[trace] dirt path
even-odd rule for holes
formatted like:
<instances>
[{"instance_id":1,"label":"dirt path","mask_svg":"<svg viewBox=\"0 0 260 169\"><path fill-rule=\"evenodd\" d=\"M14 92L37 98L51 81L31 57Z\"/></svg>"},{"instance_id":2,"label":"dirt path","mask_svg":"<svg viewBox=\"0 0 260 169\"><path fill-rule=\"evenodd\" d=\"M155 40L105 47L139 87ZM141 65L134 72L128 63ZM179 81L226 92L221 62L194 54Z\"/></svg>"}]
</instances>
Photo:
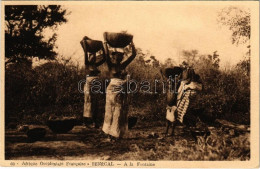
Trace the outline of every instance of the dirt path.
<instances>
[{"instance_id":1,"label":"dirt path","mask_svg":"<svg viewBox=\"0 0 260 169\"><path fill-rule=\"evenodd\" d=\"M176 136L164 138L162 133L166 128L163 126L158 126L150 124L144 127L139 125L129 131L128 139L124 139L114 143L108 142L106 137L100 129L88 129L83 126L75 126L72 131L66 134L53 134L46 126L42 126L47 129L47 133L45 137L42 141L32 142L34 143L29 142L25 133L14 130L6 130L6 145L5 150L6 159L27 160L39 159L44 160L50 159L63 160L78 160L82 159L87 160L161 160L199 160L218 160L222 158L225 159L223 153L214 153L215 149L203 146L199 146L189 132L180 127L176 131ZM214 128L211 132L211 137L219 135ZM211 142L214 147L214 138ZM249 134L243 137L249 137Z\"/></svg>"}]
</instances>

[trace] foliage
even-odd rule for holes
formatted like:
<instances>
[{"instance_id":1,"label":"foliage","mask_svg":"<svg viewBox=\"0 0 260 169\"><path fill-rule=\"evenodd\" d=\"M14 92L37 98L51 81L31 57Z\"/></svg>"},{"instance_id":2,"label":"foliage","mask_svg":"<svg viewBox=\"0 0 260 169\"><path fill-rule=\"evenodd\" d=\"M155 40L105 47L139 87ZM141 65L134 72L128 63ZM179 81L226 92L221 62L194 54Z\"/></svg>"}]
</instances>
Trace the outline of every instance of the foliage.
<instances>
[{"instance_id":1,"label":"foliage","mask_svg":"<svg viewBox=\"0 0 260 169\"><path fill-rule=\"evenodd\" d=\"M184 161L192 161L190 160L199 161L203 160L206 161L229 161L233 160L246 161L250 160L250 140L249 133L242 134L238 136L235 136L218 128L215 132L214 130L211 134L206 140L201 137L198 138L199 141L197 143L186 138L179 139L175 135L175 139L163 140L151 142L151 140L146 139L146 147L139 143L130 145L130 151L124 154L117 157L116 160L131 160L146 161L144 160L152 161L161 160L170 161L174 160L175 161L183 160ZM187 137L188 133L184 133Z\"/></svg>"},{"instance_id":2,"label":"foliage","mask_svg":"<svg viewBox=\"0 0 260 169\"><path fill-rule=\"evenodd\" d=\"M218 17L218 22L228 27L232 32L232 43L235 44L245 43L249 41L250 39L250 31L251 33L250 24L250 11L247 9L241 9L237 7L231 6L226 8L225 8L220 11Z\"/></svg>"},{"instance_id":3,"label":"foliage","mask_svg":"<svg viewBox=\"0 0 260 169\"><path fill-rule=\"evenodd\" d=\"M72 63L70 59L65 59L50 61L32 69L28 67L27 62L22 62L21 59L27 60L27 57L35 57L53 59L56 53L54 51L55 33L49 40L45 41L41 32L48 27L55 28L57 25L66 21L65 17L66 11L59 6L6 6L6 57L17 63L6 66L5 75L5 109L6 125L10 122L31 124L34 123L44 123L51 115L64 116L75 116L82 119L84 95L78 91L78 82L85 79L85 73L84 69ZM179 66L194 68L196 73L200 75L201 80L203 84L203 90L196 99L197 108L201 108L203 117L220 118L242 124L250 124L250 58L247 58L241 61L234 67L229 70L221 70L219 66L220 60L217 51L207 55L201 55L198 50L184 50L183 53L184 62ZM206 144L200 145L195 143L189 144L186 139L172 141L166 144L162 140L158 141L151 140L156 144L153 148L148 150L144 147L137 145L132 145L129 152L119 157L123 159L146 160L155 160L159 159L170 160L249 160L250 154L249 135L232 136L218 129L206 140ZM130 107L129 115L134 115L139 117L143 127L156 124L151 122L163 123L165 121L166 105L166 97L164 91L165 84L160 73L161 68L167 66L175 66L176 64L172 58L168 58L162 65L156 58L148 52L144 52L138 47L136 59L126 68L131 79L137 81L137 86L131 86L131 88L137 87L137 92L129 94L128 101ZM241 11L236 8L228 8L228 12L223 12L227 17L221 18L224 25L229 25L233 33L233 43L244 43L250 39L250 31L248 13ZM104 79L110 79L107 66L108 65L104 64L100 67L101 73L100 78L104 85ZM100 99L99 111L104 112L105 100L105 94ZM232 9L238 11L238 16L234 18L228 18L231 14ZM141 82L145 82L150 87L142 88ZM126 48L125 51L130 53L130 49ZM149 122L149 125L143 124L143 122ZM32 15L28 12L32 10ZM250 46L248 55L250 56ZM154 82L159 79L159 83ZM15 116L15 120L11 119Z\"/></svg>"},{"instance_id":4,"label":"foliage","mask_svg":"<svg viewBox=\"0 0 260 169\"><path fill-rule=\"evenodd\" d=\"M187 50L183 50L183 54L182 52L184 63L183 61L183 66L193 66L193 65L196 60L198 56L197 57L198 53L198 50L189 50L191 51Z\"/></svg>"},{"instance_id":5,"label":"foliage","mask_svg":"<svg viewBox=\"0 0 260 169\"><path fill-rule=\"evenodd\" d=\"M250 77L250 58L245 58L245 59L240 61L236 66L236 67L238 70L239 71L243 74L249 77Z\"/></svg>"},{"instance_id":6,"label":"foliage","mask_svg":"<svg viewBox=\"0 0 260 169\"><path fill-rule=\"evenodd\" d=\"M147 55L143 53L141 49L138 49L136 59L128 66L127 70L130 76L130 79L134 79L137 83L137 92L135 93L130 93L129 95L129 99L131 107L134 107L134 109L143 109L139 111L142 114L147 114L149 117L158 119L158 117L163 118L164 114L165 104L165 96L163 92L163 88L162 79L160 72L160 70L159 61L157 60L152 56ZM148 57L152 60L149 62L145 61ZM155 80L161 81L159 83L155 84ZM141 87L145 85L150 86L148 87ZM145 103L144 101L140 100L145 100ZM145 92L148 91L149 89L149 92Z\"/></svg>"},{"instance_id":7,"label":"foliage","mask_svg":"<svg viewBox=\"0 0 260 169\"><path fill-rule=\"evenodd\" d=\"M163 67L172 67L178 64L171 58L167 58L164 63L165 64L160 65Z\"/></svg>"},{"instance_id":8,"label":"foliage","mask_svg":"<svg viewBox=\"0 0 260 169\"><path fill-rule=\"evenodd\" d=\"M80 117L83 107L83 94L78 91L78 82L85 78L84 70L72 64L68 61L61 63L57 61L48 62L33 69L31 69L21 64L12 64L6 68L5 91L5 99L6 121L10 117L20 117L20 120L24 123L43 123L49 115L54 114L61 116L65 116L70 115ZM39 116L39 120L35 118Z\"/></svg>"},{"instance_id":9,"label":"foliage","mask_svg":"<svg viewBox=\"0 0 260 169\"><path fill-rule=\"evenodd\" d=\"M31 70L21 65L14 64L6 68L6 107L7 117L19 114L30 114L33 116L44 114L56 113L60 115L67 114L74 116L80 117L83 110L83 93L78 92L78 82L85 79L84 69L74 66L69 60L49 62ZM249 70L250 62L246 60L240 62L238 65L227 71L219 70L219 57L216 51L211 55L203 55L197 54L197 60L190 60L196 73L200 75L203 85L203 89L196 101L197 108L204 109L203 114L205 117L216 118L222 118L240 123L250 124L250 78ZM165 89L166 85L161 76L160 69L163 65L156 66L145 60L151 57L145 53L140 49L138 49L136 59L128 66L127 70L131 80L135 80L138 86L130 85L133 91L136 87L136 92L129 94L130 115L134 113L139 116L144 116L149 119L165 120L166 96ZM101 72L101 80L109 79L107 65L103 64L100 68ZM100 97L100 110L104 111L105 96ZM160 83L155 83L156 79ZM142 84L140 83L146 81ZM146 87L141 86L146 85Z\"/></svg>"},{"instance_id":10,"label":"foliage","mask_svg":"<svg viewBox=\"0 0 260 169\"><path fill-rule=\"evenodd\" d=\"M197 59L189 59L189 65L187 60L184 60L184 62L181 66L187 67L185 66L193 67L196 73L200 75L201 80L203 84L203 90L200 94L196 101L197 108L204 108L204 115L213 118L223 118L231 121L248 124L250 123L250 84L250 79L249 72L250 62L246 59L237 64L237 66L227 71L221 70L219 69L219 65L220 61L219 56L215 50L212 55L200 55L197 51ZM186 54L193 53L190 51L185 51Z\"/></svg>"},{"instance_id":11,"label":"foliage","mask_svg":"<svg viewBox=\"0 0 260 169\"><path fill-rule=\"evenodd\" d=\"M6 62L20 62L23 60L28 60L29 57L37 57L41 59L54 59L56 53L54 50L56 38L57 35L55 33L49 38L43 36L43 32L48 28L53 30L57 28L57 26L67 21L65 17L68 12L59 5L47 5L49 6L41 5L6 5L5 8L5 56L8 61Z\"/></svg>"}]
</instances>

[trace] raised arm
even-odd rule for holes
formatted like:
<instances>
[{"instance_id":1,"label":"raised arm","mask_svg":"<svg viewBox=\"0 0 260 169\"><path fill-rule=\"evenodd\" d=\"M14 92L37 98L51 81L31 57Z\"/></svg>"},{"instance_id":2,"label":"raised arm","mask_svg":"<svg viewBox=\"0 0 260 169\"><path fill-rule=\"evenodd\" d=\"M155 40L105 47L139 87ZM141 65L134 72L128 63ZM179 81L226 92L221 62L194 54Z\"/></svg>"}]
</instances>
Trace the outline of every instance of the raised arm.
<instances>
[{"instance_id":1,"label":"raised arm","mask_svg":"<svg viewBox=\"0 0 260 169\"><path fill-rule=\"evenodd\" d=\"M112 65L111 59L109 55L109 52L107 42L104 42L105 49L104 47L105 51L106 60L109 67L110 66Z\"/></svg>"},{"instance_id":2,"label":"raised arm","mask_svg":"<svg viewBox=\"0 0 260 169\"><path fill-rule=\"evenodd\" d=\"M132 41L130 45L132 49L132 54L126 61L122 63L122 66L125 67L131 63L134 59L136 56L136 51L135 46L133 42Z\"/></svg>"},{"instance_id":3,"label":"raised arm","mask_svg":"<svg viewBox=\"0 0 260 169\"><path fill-rule=\"evenodd\" d=\"M83 49L85 58L85 65L89 64L88 57L88 51L87 53L84 41L84 37L82 41L80 41L80 43Z\"/></svg>"},{"instance_id":4,"label":"raised arm","mask_svg":"<svg viewBox=\"0 0 260 169\"><path fill-rule=\"evenodd\" d=\"M104 47L102 45L102 52L101 56L102 54L102 58L98 63L97 61L96 66L99 66L103 64L106 60L106 55Z\"/></svg>"}]
</instances>

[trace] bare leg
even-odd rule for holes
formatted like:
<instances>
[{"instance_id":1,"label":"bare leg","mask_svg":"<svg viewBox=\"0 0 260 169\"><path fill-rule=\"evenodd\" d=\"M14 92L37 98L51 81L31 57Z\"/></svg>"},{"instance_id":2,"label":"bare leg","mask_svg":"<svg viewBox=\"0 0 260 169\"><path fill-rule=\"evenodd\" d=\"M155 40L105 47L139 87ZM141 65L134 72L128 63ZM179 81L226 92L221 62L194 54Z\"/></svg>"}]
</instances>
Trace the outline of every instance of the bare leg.
<instances>
[{"instance_id":1,"label":"bare leg","mask_svg":"<svg viewBox=\"0 0 260 169\"><path fill-rule=\"evenodd\" d=\"M170 124L170 121L167 120L166 124L166 128L165 137L167 136Z\"/></svg>"},{"instance_id":2,"label":"bare leg","mask_svg":"<svg viewBox=\"0 0 260 169\"><path fill-rule=\"evenodd\" d=\"M174 136L175 134L174 130L175 132L176 122L175 120L172 124L172 129L171 136Z\"/></svg>"}]
</instances>

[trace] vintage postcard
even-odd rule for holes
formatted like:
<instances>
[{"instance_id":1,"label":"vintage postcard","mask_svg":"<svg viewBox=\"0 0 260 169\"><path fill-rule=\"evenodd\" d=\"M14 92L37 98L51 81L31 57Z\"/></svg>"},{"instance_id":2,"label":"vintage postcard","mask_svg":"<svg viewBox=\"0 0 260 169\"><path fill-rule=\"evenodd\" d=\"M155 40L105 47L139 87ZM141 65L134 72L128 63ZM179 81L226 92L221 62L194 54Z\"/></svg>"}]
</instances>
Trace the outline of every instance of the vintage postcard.
<instances>
[{"instance_id":1,"label":"vintage postcard","mask_svg":"<svg viewBox=\"0 0 260 169\"><path fill-rule=\"evenodd\" d=\"M254 1L1 1L1 96L0 165L12 167L39 167L130 168L259 168L259 1Z\"/></svg>"}]
</instances>

